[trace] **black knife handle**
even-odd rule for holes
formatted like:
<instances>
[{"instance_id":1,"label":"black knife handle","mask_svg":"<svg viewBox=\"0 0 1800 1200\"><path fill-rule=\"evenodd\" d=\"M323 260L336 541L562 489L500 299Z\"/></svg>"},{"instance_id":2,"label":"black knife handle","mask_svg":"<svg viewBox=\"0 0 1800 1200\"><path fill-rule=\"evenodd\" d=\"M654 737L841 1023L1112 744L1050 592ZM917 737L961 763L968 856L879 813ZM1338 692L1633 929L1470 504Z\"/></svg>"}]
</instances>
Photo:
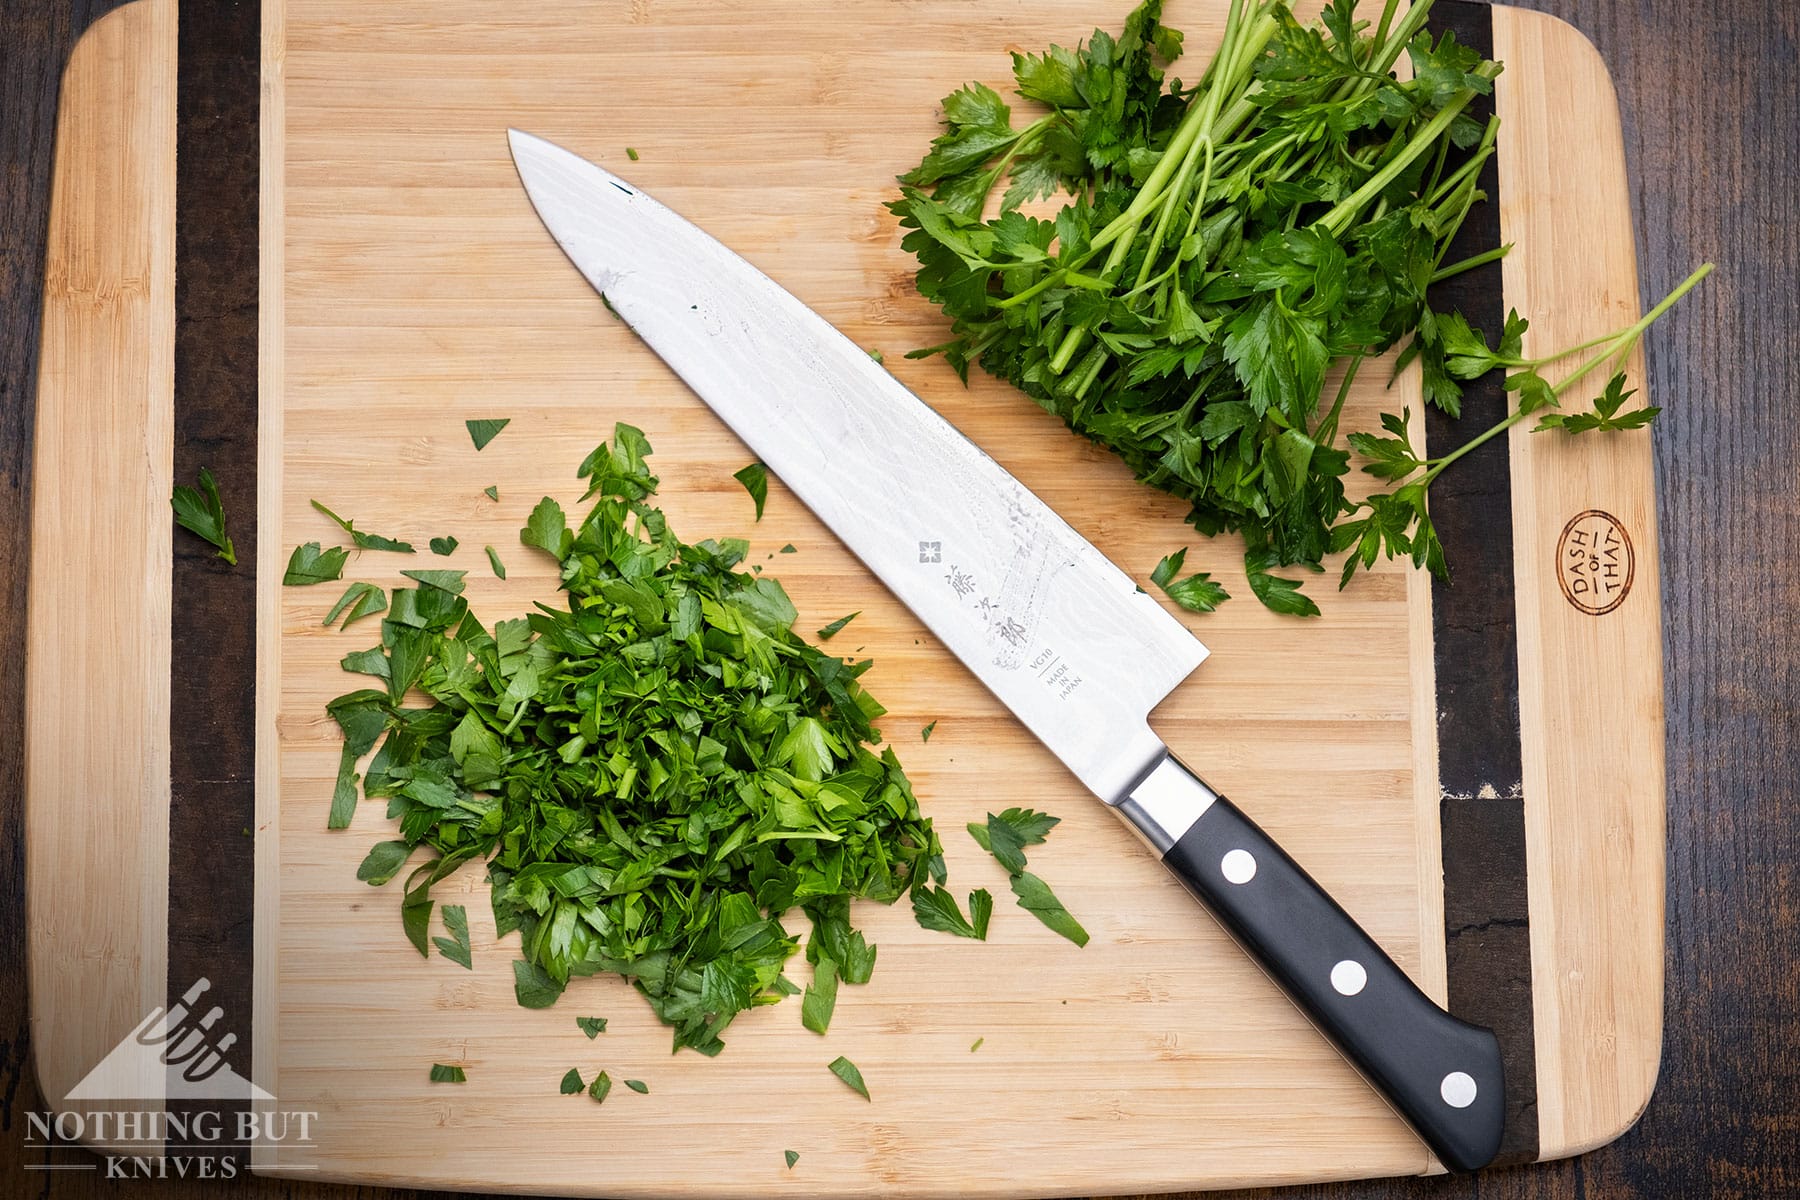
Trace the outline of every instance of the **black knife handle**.
<instances>
[{"instance_id":1,"label":"black knife handle","mask_svg":"<svg viewBox=\"0 0 1800 1200\"><path fill-rule=\"evenodd\" d=\"M1164 863L1421 1137L1445 1167L1463 1172L1484 1166L1497 1155L1503 1131L1503 1073L1498 1040L1490 1030L1458 1020L1432 1002L1347 913L1258 826L1169 754L1119 804L1122 813L1163 856Z\"/></svg>"}]
</instances>

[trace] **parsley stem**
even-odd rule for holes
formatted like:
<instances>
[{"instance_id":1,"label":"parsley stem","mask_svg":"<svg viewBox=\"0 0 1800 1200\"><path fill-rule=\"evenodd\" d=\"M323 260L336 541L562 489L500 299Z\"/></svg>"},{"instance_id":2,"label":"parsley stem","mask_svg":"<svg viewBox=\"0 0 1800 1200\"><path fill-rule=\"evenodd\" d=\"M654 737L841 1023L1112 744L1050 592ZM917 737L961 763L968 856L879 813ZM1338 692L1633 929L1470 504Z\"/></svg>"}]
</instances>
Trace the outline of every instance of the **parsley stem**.
<instances>
[{"instance_id":1,"label":"parsley stem","mask_svg":"<svg viewBox=\"0 0 1800 1200\"><path fill-rule=\"evenodd\" d=\"M1315 223L1337 236L1341 236L1349 221L1371 200L1385 190L1418 155L1431 148L1439 137L1445 133L1474 97L1475 91L1466 90L1461 92L1420 129L1403 150L1352 194L1337 204ZM1484 64L1479 71L1490 80L1498 71L1490 64Z\"/></svg>"},{"instance_id":2,"label":"parsley stem","mask_svg":"<svg viewBox=\"0 0 1800 1200\"><path fill-rule=\"evenodd\" d=\"M1314 432L1312 439L1317 445L1330 448L1334 442L1339 418L1359 368L1364 359L1364 354L1359 352L1349 358L1348 364L1331 409Z\"/></svg>"},{"instance_id":3,"label":"parsley stem","mask_svg":"<svg viewBox=\"0 0 1800 1200\"><path fill-rule=\"evenodd\" d=\"M1481 142L1467 160L1454 172L1437 186L1427 198L1427 203L1434 206L1465 180L1479 174L1494 150L1499 126L1498 117L1492 117L1487 124Z\"/></svg>"},{"instance_id":4,"label":"parsley stem","mask_svg":"<svg viewBox=\"0 0 1800 1200\"><path fill-rule=\"evenodd\" d=\"M1090 248L1096 251L1136 232L1143 219L1162 198L1163 192L1189 146L1207 122L1205 105L1191 105L1158 163L1126 210L1096 234L1090 242ZM1279 27L1274 18L1264 14L1247 30L1244 55L1248 62L1255 63ZM1240 95L1215 133L1217 137L1229 136L1237 124L1250 115L1252 108ZM1244 110L1242 116L1233 119L1241 105ZM1254 85L1245 91L1246 96L1256 89Z\"/></svg>"},{"instance_id":5,"label":"parsley stem","mask_svg":"<svg viewBox=\"0 0 1800 1200\"><path fill-rule=\"evenodd\" d=\"M1430 278L1430 284L1435 284L1461 273L1501 259L1512 249L1512 242L1499 247L1458 261L1452 264L1438 268Z\"/></svg>"},{"instance_id":6,"label":"parsley stem","mask_svg":"<svg viewBox=\"0 0 1800 1200\"><path fill-rule=\"evenodd\" d=\"M1379 59L1371 64L1370 74L1374 76L1386 76L1414 36L1425 24L1434 0L1419 0L1411 6L1399 25L1394 28L1392 36L1386 40ZM1384 12L1384 25L1387 16Z\"/></svg>"},{"instance_id":7,"label":"parsley stem","mask_svg":"<svg viewBox=\"0 0 1800 1200\"><path fill-rule=\"evenodd\" d=\"M1552 387L1552 391L1560 397L1563 390L1575 383L1609 358L1623 357L1649 327L1714 269L1714 263L1704 263L1633 325L1597 342L1587 345L1605 345L1603 349L1571 374ZM1569 351L1554 357L1565 357Z\"/></svg>"},{"instance_id":8,"label":"parsley stem","mask_svg":"<svg viewBox=\"0 0 1800 1200\"><path fill-rule=\"evenodd\" d=\"M1398 7L1398 0L1386 0L1381 17L1372 37L1371 52L1371 63L1373 62L1374 54L1385 45L1390 27ZM1430 0L1426 0L1424 7L1429 8Z\"/></svg>"},{"instance_id":9,"label":"parsley stem","mask_svg":"<svg viewBox=\"0 0 1800 1200\"><path fill-rule=\"evenodd\" d=\"M1524 361L1514 365L1533 368L1559 361L1583 350L1598 346L1610 346L1625 340L1626 348L1676 302L1714 269L1715 263L1704 263L1667 296L1632 326L1559 350L1544 358ZM1608 355L1603 352L1562 384L1557 385L1558 390L1590 371Z\"/></svg>"}]
</instances>

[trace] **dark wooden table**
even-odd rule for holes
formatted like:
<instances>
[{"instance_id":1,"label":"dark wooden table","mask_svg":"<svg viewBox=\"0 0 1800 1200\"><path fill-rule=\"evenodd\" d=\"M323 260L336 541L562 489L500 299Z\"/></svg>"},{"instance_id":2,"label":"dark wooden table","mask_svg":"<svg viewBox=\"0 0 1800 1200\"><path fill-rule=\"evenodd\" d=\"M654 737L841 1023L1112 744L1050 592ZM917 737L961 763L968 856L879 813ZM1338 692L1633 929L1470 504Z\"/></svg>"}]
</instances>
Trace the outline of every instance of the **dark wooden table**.
<instances>
[{"instance_id":1,"label":"dark wooden table","mask_svg":"<svg viewBox=\"0 0 1800 1200\"><path fill-rule=\"evenodd\" d=\"M1669 823L1665 1047L1660 1084L1641 1123L1615 1143L1578 1159L1457 1179L1381 1181L1290 1190L1291 1197L1800 1197L1800 712L1800 412L1800 240L1800 5L1783 0L1533 0L1587 31L1607 58L1622 104L1645 300L1653 299L1704 258L1719 263L1717 275L1648 337L1649 392L1666 410L1655 431L1665 596ZM58 71L76 35L114 0L0 0L0 646L23 644L32 416L42 261ZM31 1075L24 970L21 780L22 676L16 651L0 683L0 925L15 932L0 940L0 1195L195 1197L219 1187L171 1181L109 1184L91 1174L37 1176L21 1170L24 1113L43 1106ZM418 1195L280 1180L237 1180L229 1194L328 1200Z\"/></svg>"}]
</instances>

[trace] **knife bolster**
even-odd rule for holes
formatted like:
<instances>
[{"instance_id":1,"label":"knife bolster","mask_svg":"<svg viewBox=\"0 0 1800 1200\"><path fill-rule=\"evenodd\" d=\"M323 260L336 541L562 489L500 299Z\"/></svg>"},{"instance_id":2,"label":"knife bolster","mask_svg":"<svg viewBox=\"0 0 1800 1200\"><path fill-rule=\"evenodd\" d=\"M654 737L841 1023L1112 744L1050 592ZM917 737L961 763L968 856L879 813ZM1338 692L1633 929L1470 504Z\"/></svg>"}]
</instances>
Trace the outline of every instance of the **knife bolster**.
<instances>
[{"instance_id":1,"label":"knife bolster","mask_svg":"<svg viewBox=\"0 0 1800 1200\"><path fill-rule=\"evenodd\" d=\"M1143 841L1159 856L1166 854L1220 797L1165 748L1158 760L1114 806Z\"/></svg>"}]
</instances>

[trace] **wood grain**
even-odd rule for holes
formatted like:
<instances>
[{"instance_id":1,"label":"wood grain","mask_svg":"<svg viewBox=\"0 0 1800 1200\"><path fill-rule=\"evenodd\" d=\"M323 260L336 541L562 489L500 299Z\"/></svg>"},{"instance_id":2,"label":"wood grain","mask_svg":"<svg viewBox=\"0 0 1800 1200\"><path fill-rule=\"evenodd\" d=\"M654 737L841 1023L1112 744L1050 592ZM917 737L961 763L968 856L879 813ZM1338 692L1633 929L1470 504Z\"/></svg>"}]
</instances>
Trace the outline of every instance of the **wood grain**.
<instances>
[{"instance_id":1,"label":"wood grain","mask_svg":"<svg viewBox=\"0 0 1800 1200\"><path fill-rule=\"evenodd\" d=\"M856 1194L975 1195L1017 1191L1002 1162L1027 1157L1047 1192L1424 1171L1425 1151L1161 869L778 483L760 525L731 471L752 457L715 417L606 313L545 232L517 184L501 131L513 124L609 165L750 257L860 344L886 350L892 370L1142 581L1162 554L1191 540L1180 504L1136 485L1118 463L984 378L965 391L941 362L904 362L898 351L933 340L938 318L914 293L882 189L932 135L935 100L968 78L1003 75L988 12L949 2L864 10L822 26L814 4L659 3L641 23L603 3L521 13L455 2L422 26L407 6L287 0L282 65L285 203L263 219L285 256L284 320L265 327L264 357L281 360L282 457L261 475L279 494L282 545L331 536L310 498L413 541L455 532L475 611L493 619L554 597L553 564L518 545L523 516L546 489L572 505L572 468L617 419L643 426L656 447L664 508L686 536L742 535L794 596L805 629L861 609L848 638L878 664L864 680L891 711L883 722L938 823L957 888L1005 884L960 826L1010 804L1046 807L1065 822L1033 862L1096 936L1079 952L1004 903L989 944L960 943L919 929L904 906L861 915L883 956L873 983L846 993L822 1043L783 1005L738 1021L719 1060L667 1059L667 1033L617 979L582 981L551 1011L524 1014L511 1003L510 942L495 942L478 869L454 876L445 893L469 904L478 960L472 976L413 956L400 939L397 889L372 892L353 878L356 861L390 827L379 805L364 805L347 833L324 830L339 737L323 706L349 685L337 660L370 639L319 628L328 589L283 589L280 599L280 775L261 790L278 828L281 868L257 906L277 906L276 988L259 995L259 1018L280 1022L268 1085L287 1105L321 1109L318 1146L279 1159L369 1181L437 1182L508 1179L518 1137L487 1144L473 1130L536 1129L535 1186L556 1192L660 1195L818 1187ZM1219 650L1157 713L1157 732L1278 836L1409 969L1443 954L1439 918L1421 910L1415 862L1430 831L1414 795L1411 659L1376 648L1409 645L1408 574L1386 563L1315 626L1284 621L1247 602L1190 622ZM542 1087L582 1060L649 1079L651 1096L597 1113ZM1074 40L1092 20L1084 3L1011 6L1008 27L1021 44ZM858 1062L881 1101L848 1109L824 1064L840 1052ZM1223 10L1193 3L1172 16L1204 57ZM1224 542L1195 546L1189 564L1236 578L1238 550ZM471 1082L451 1096L425 1081L429 1061L465 1062ZM1370 424L1385 396L1377 369L1354 395L1351 420ZM513 424L477 455L461 422L501 414ZM612 1018L603 1043L587 1045L571 1019L589 1008ZM350 574L389 584L402 563L365 553ZM763 165L779 143L805 172L772 180ZM1355 692L1319 693L1319 669L1362 679ZM481 546L500 547L510 579L489 579ZM687 1146L681 1155L619 1153L634 1145ZM777 1151L789 1144L804 1157L791 1176ZM1317 754L1297 765L1285 749L1299 740ZM857 43L855 88L839 44Z\"/></svg>"},{"instance_id":2,"label":"wood grain","mask_svg":"<svg viewBox=\"0 0 1800 1200\"><path fill-rule=\"evenodd\" d=\"M1662 1029L1664 778L1660 604L1655 588L1659 565L1649 439L1534 433L1529 419L1508 432L1513 485L1515 577L1543 581L1518 596L1518 652L1541 1157L1578 1153L1615 1137L1641 1114L1657 1075ZM1495 97L1502 127L1498 157L1502 236L1515 247L1503 263L1506 301L1531 317L1522 353L1537 358L1629 326L1640 316L1627 186L1613 90L1597 51L1563 22L1546 15L1504 8L1495 10L1495 55L1509 66ZM1641 346L1624 363L1629 386L1643 392ZM1558 122L1573 113L1584 119L1578 136L1559 136ZM1597 393L1604 378L1584 381L1567 404ZM1560 382L1584 360L1580 354L1547 376ZM1581 222L1553 222L1547 214L1583 213ZM1553 95L1557 104L1538 108L1525 98Z\"/></svg>"},{"instance_id":3,"label":"wood grain","mask_svg":"<svg viewBox=\"0 0 1800 1200\"><path fill-rule=\"evenodd\" d=\"M1649 385L1668 411L1657 434L1668 621L1671 832L1669 1027L1664 1076L1644 1122L1620 1142L1570 1163L1459 1180L1334 1185L1285 1194L1329 1198L1426 1195L1555 1196L1774 1195L1796 1186L1791 1096L1800 1085L1800 1058L1786 1014L1800 1006L1792 964L1800 954L1800 887L1788 865L1800 850L1790 781L1800 767L1794 711L1796 624L1792 586L1766 566L1800 551L1794 466L1800 442L1786 416L1796 398L1790 329L1800 313L1791 285L1796 203L1786 181L1795 173L1795 14L1783 4L1687 5L1571 0L1553 6L1595 36L1620 86L1637 194L1634 205L1648 299L1678 280L1696 256L1719 259L1718 283L1650 337ZM0 128L9 189L0 254L6 261L0 468L0 558L14 601L0 608L0 630L18 640L22 593L21 498L29 476L27 396L36 336L33 311L47 174L48 92L69 35L67 9L25 1L0 11L7 120ZM210 1195L217 1189L171 1181L127 1189L80 1177L42 1181L17 1174L17 1153L0 1156L8 1193ZM10 1130L37 1100L20 1066L27 1041L21 995L5 990ZM381 1189L342 1189L260 1180L257 1194L334 1197L394 1195ZM0 732L20 728L18 684L0 686ZM13 736L0 736L0 783L18 778ZM0 788L0 815L17 829L17 784ZM18 911L20 880L15 841L6 901ZM0 990L21 976L0 971Z\"/></svg>"},{"instance_id":4,"label":"wood grain","mask_svg":"<svg viewBox=\"0 0 1800 1200\"><path fill-rule=\"evenodd\" d=\"M40 467L30 532L38 547L55 547L33 564L25 648L25 704L26 888L33 902L29 956L36 1075L50 1094L61 1097L165 999L167 967L171 524L167 507L171 486L174 321L174 0L140 0L103 18L83 39L63 76L56 179L51 206L33 460ZM108 1106L102 1102L69 1102L74 1111ZM135 1085L159 1088L160 1071Z\"/></svg>"}]
</instances>

